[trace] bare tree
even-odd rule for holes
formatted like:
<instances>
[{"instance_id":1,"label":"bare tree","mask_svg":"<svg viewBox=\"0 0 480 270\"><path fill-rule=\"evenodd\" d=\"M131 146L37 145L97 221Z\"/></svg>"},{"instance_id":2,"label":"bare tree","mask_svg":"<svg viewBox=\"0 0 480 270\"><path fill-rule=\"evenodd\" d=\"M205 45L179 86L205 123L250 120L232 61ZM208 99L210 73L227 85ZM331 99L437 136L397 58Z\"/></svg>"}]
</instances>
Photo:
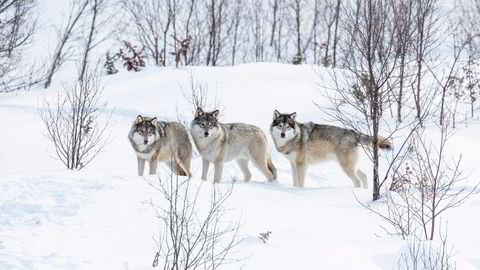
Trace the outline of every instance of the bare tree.
<instances>
[{"instance_id":1,"label":"bare tree","mask_svg":"<svg viewBox=\"0 0 480 270\"><path fill-rule=\"evenodd\" d=\"M240 28L242 21L242 17L243 13L242 12L245 7L245 3L241 0L236 0L234 10L233 19L232 24L233 22L233 32L232 49L232 53L231 66L235 65L235 60L237 51L239 36L241 30Z\"/></svg>"},{"instance_id":2,"label":"bare tree","mask_svg":"<svg viewBox=\"0 0 480 270\"><path fill-rule=\"evenodd\" d=\"M397 84L394 74L398 67L398 53L394 45L395 31L394 22L390 16L392 7L389 1L373 0L367 0L361 8L359 18L355 18L357 13L354 9L345 10L345 17L342 27L344 32L354 36L348 39L354 44L344 44L345 48L350 47L352 51L352 59L344 64L345 72L339 72L333 71L333 78L335 82L333 94L327 94L332 106L328 108L323 108L327 115L340 122L345 126L373 137L372 147L367 152L373 164L373 200L379 199L381 184L379 174L379 168L380 156L378 144L380 131L386 103ZM358 116L348 112L353 111L360 114L363 121L358 121ZM393 133L400 127L396 126Z\"/></svg>"},{"instance_id":3,"label":"bare tree","mask_svg":"<svg viewBox=\"0 0 480 270\"><path fill-rule=\"evenodd\" d=\"M99 30L99 26L107 24L106 23L105 19L102 20L101 16L105 11L107 7L107 0L90 0L89 6L90 10L90 19L89 24L90 22L85 40L84 48L82 58L80 65L79 79L83 79L85 75L86 71L88 67L89 59L90 54L93 48L99 44L102 40L96 40L96 36L98 35Z\"/></svg>"},{"instance_id":4,"label":"bare tree","mask_svg":"<svg viewBox=\"0 0 480 270\"><path fill-rule=\"evenodd\" d=\"M435 238L437 228L440 224L440 218L446 211L459 206L471 195L478 192L479 183L469 187L460 167L461 157L453 160L448 160L445 151L448 140L452 135L449 122L445 122L443 126L438 125L439 139L428 138L422 129L417 129L409 146L409 155L403 160L403 164L395 169L393 173L393 183L396 183L395 188L391 188L391 192L386 195L386 211L379 209L367 204L366 208L379 215L389 226L384 228L389 234L399 235L404 239L410 236L431 240Z\"/></svg>"},{"instance_id":5,"label":"bare tree","mask_svg":"<svg viewBox=\"0 0 480 270\"><path fill-rule=\"evenodd\" d=\"M144 0L138 1L122 0L122 4L128 15L132 20L134 24L134 28L132 31L136 34L134 34L149 53L153 59L155 64L166 66L167 46L167 39L172 20L171 0L164 0L160 1L156 0Z\"/></svg>"},{"instance_id":6,"label":"bare tree","mask_svg":"<svg viewBox=\"0 0 480 270\"><path fill-rule=\"evenodd\" d=\"M210 1L205 1L205 5L207 13L208 34L207 52L206 59L206 65L216 66L219 62L221 53L224 48L225 35L228 31L227 26L227 20L229 15L228 10L229 6L227 0L208 0Z\"/></svg>"},{"instance_id":7,"label":"bare tree","mask_svg":"<svg viewBox=\"0 0 480 270\"><path fill-rule=\"evenodd\" d=\"M313 18L312 25L313 45L313 62L315 64L319 64L318 57L319 52L316 51L319 49L319 36L318 31L320 19L320 1L318 0L314 0L313 5Z\"/></svg>"},{"instance_id":8,"label":"bare tree","mask_svg":"<svg viewBox=\"0 0 480 270\"><path fill-rule=\"evenodd\" d=\"M338 32L340 16L341 6L341 0L337 0L336 6L335 9L335 14L334 19L335 23L333 41L333 46L332 65L334 67L336 67L336 61L338 38L339 40Z\"/></svg>"},{"instance_id":9,"label":"bare tree","mask_svg":"<svg viewBox=\"0 0 480 270\"><path fill-rule=\"evenodd\" d=\"M37 1L23 0L1 0L0 3L0 86L0 92L10 92L30 85L32 83L28 81L29 70L21 66L24 50L31 40L36 28L36 17L33 11Z\"/></svg>"},{"instance_id":10,"label":"bare tree","mask_svg":"<svg viewBox=\"0 0 480 270\"><path fill-rule=\"evenodd\" d=\"M409 74L409 67L412 51L411 45L414 32L415 32L413 14L414 10L415 0L400 0L398 1L392 1L393 15L393 19L396 23L395 24L396 30L395 28L396 36L395 41L399 56L398 84L398 90L395 96L397 107L397 121L401 122L403 118L402 115L402 111L403 105L407 102L405 89L413 83L412 78L412 74Z\"/></svg>"},{"instance_id":11,"label":"bare tree","mask_svg":"<svg viewBox=\"0 0 480 270\"><path fill-rule=\"evenodd\" d=\"M202 82L197 81L193 72L189 70L189 80L188 85L181 85L180 89L185 99L190 105L192 115L194 115L198 108L204 109L209 107L212 108L219 108L221 107L218 99L216 95L212 97L207 84Z\"/></svg>"},{"instance_id":12,"label":"bare tree","mask_svg":"<svg viewBox=\"0 0 480 270\"><path fill-rule=\"evenodd\" d=\"M273 49L273 53L277 62L281 62L283 60L288 58L284 55L288 46L289 35L284 32L289 31L287 15L288 9L288 2L285 0L273 0L273 3L270 3L271 12L271 16L266 16L266 18L271 20L270 24L272 25L270 36L270 40L269 44Z\"/></svg>"},{"instance_id":13,"label":"bare tree","mask_svg":"<svg viewBox=\"0 0 480 270\"><path fill-rule=\"evenodd\" d=\"M266 20L265 15L266 15L264 7L264 2L260 0L255 0L252 5L251 9L249 12L250 15L249 18L250 31L252 36L252 49L254 56L253 60L257 62L265 60L266 48L267 40L268 40L266 28Z\"/></svg>"},{"instance_id":14,"label":"bare tree","mask_svg":"<svg viewBox=\"0 0 480 270\"><path fill-rule=\"evenodd\" d=\"M191 36L189 36L182 40L177 39L175 36L172 36L176 45L177 43L179 44L175 46L175 52L171 53L176 56L175 57L175 61L176 65L177 68L181 62L182 64L182 56L183 58L183 64L186 65L188 64L187 57L187 55L191 48L192 40Z\"/></svg>"},{"instance_id":15,"label":"bare tree","mask_svg":"<svg viewBox=\"0 0 480 270\"><path fill-rule=\"evenodd\" d=\"M474 50L473 45L474 47L473 40L468 41L468 57L466 65L462 68L464 80L464 87L467 91L468 101L470 104L470 115L473 119L474 115L475 104L480 97L480 74L478 70L480 69L480 64L479 59L476 59Z\"/></svg>"},{"instance_id":16,"label":"bare tree","mask_svg":"<svg viewBox=\"0 0 480 270\"><path fill-rule=\"evenodd\" d=\"M162 200L161 205L153 204L161 223L161 231L157 242L158 250L155 255L152 265L154 267L160 266L164 269L216 269L228 263L233 263L239 261L231 257L231 252L239 244L239 235L240 223L231 215L232 211L227 207L227 203L232 193L233 186L229 186L223 192L219 186L206 187L205 184L193 181L170 174L166 179L159 179L158 185L151 185L160 192ZM208 202L198 199L201 189L210 188L210 198Z\"/></svg>"},{"instance_id":17,"label":"bare tree","mask_svg":"<svg viewBox=\"0 0 480 270\"><path fill-rule=\"evenodd\" d=\"M303 1L301 0L293 0L290 6L294 14L294 21L295 21L294 25L296 40L296 53L294 57L294 63L303 63L305 59L304 52L302 44L302 19L303 5Z\"/></svg>"},{"instance_id":18,"label":"bare tree","mask_svg":"<svg viewBox=\"0 0 480 270\"><path fill-rule=\"evenodd\" d=\"M413 37L412 45L415 57L416 67L416 78L415 85L413 88L413 95L417 112L417 118L422 122L422 114L425 114L422 104L422 98L423 94L422 92L423 84L422 86L425 70L424 65L430 63L429 58L438 42L436 34L439 21L436 11L437 7L437 0L416 0L415 4L414 19L415 27L416 31Z\"/></svg>"},{"instance_id":19,"label":"bare tree","mask_svg":"<svg viewBox=\"0 0 480 270\"><path fill-rule=\"evenodd\" d=\"M49 66L44 87L47 88L49 87L53 78L54 74L60 67L64 62L68 56L72 52L72 48L68 45L71 40L76 37L77 33L77 26L84 14L87 9L90 0L75 1L73 0L70 5L70 9L67 20L62 28L57 30L58 34L58 41Z\"/></svg>"},{"instance_id":20,"label":"bare tree","mask_svg":"<svg viewBox=\"0 0 480 270\"><path fill-rule=\"evenodd\" d=\"M434 96L440 92L439 124L442 125L444 124L447 113L446 97L454 82L458 72L457 66L461 57L466 46L474 37L469 35L466 40L462 39L458 41L454 33L453 38L454 47L453 54L453 58L451 61L451 65L447 67L446 74L442 77L437 74L433 68L426 64L426 66L429 72L432 76L434 80L435 88L440 90L432 91Z\"/></svg>"},{"instance_id":21,"label":"bare tree","mask_svg":"<svg viewBox=\"0 0 480 270\"><path fill-rule=\"evenodd\" d=\"M72 85L64 85L64 94L57 97L56 103L52 104L45 100L44 101L43 107L40 111L40 116L46 127L46 137L52 142L57 158L69 169L81 169L88 165L103 149L106 145L108 141L108 134L105 133L108 126L108 119L103 124L99 118L102 111L107 105L101 102L102 89L100 79L95 73L87 68L82 80L78 80Z\"/></svg>"},{"instance_id":22,"label":"bare tree","mask_svg":"<svg viewBox=\"0 0 480 270\"><path fill-rule=\"evenodd\" d=\"M453 247L448 244L447 239L447 233L445 233L440 236L441 242L439 247L435 247L433 243L426 243L423 241L413 238L409 239L407 243L407 248L406 252L402 253L398 263L398 270L418 270L422 269L437 270L456 270L456 265L453 259Z\"/></svg>"},{"instance_id":23,"label":"bare tree","mask_svg":"<svg viewBox=\"0 0 480 270\"><path fill-rule=\"evenodd\" d=\"M332 29L333 25L335 22L335 14L333 6L330 2L326 2L324 9L324 11L323 16L327 34L325 42L324 42L322 47L325 49L323 59L321 59L321 64L325 66L329 66L331 63L330 51L332 35Z\"/></svg>"}]
</instances>

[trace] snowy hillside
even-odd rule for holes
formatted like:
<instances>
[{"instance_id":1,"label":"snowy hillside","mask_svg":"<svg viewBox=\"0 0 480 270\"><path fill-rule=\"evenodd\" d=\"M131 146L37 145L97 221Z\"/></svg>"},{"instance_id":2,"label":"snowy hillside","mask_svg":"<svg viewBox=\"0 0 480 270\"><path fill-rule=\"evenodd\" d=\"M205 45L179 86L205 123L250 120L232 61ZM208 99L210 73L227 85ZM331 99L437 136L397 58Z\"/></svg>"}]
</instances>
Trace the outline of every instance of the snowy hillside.
<instances>
[{"instance_id":1,"label":"snowy hillside","mask_svg":"<svg viewBox=\"0 0 480 270\"><path fill-rule=\"evenodd\" d=\"M363 208L358 202L370 203L372 191L354 187L336 163L331 162L309 167L305 189L292 187L290 163L275 150L268 131L274 109L284 112L297 112L299 121L324 122L324 117L314 103L326 102L318 90L319 74L328 71L307 65L300 66L259 63L231 67L149 68L139 73L122 72L104 78L104 101L108 103L105 117L110 117L111 141L100 155L83 171L67 171L53 156L53 149L44 134L45 130L38 111L43 99L54 100L60 88L60 82L55 82L49 90L37 89L0 96L0 197L0 269L150 269L156 250L155 238L160 224L149 202L157 200L160 194L148 184L158 181L155 176L137 177L136 158L126 137L136 115L156 116L162 120L176 120L178 114L185 123L192 120L192 107L185 99L180 89L188 86L190 73L196 80L207 85L212 99L217 98L222 109L222 122L242 122L258 125L267 135L271 154L278 171L278 183L267 183L258 170L252 168L252 182L236 181L229 203L241 219L241 241L236 250L240 263L228 265L226 269L367 269L394 269L401 254L406 248L406 241L385 235L380 219ZM480 269L480 215L480 195L475 194L462 205L448 212L443 222L448 222L449 242L453 243L457 269ZM451 154L463 153L464 170L473 182L479 180L478 160L480 124L472 123L467 126L461 124L451 142ZM227 187L234 177L243 178L235 162L226 164L222 185ZM194 176L191 180L200 183L201 157L194 155L192 169ZM259 234L268 231L273 232L265 244L258 238ZM371 180L371 168L364 156L363 169ZM211 167L208 182L202 184L207 188L212 185L213 171ZM198 200L209 199L207 194Z\"/></svg>"}]
</instances>

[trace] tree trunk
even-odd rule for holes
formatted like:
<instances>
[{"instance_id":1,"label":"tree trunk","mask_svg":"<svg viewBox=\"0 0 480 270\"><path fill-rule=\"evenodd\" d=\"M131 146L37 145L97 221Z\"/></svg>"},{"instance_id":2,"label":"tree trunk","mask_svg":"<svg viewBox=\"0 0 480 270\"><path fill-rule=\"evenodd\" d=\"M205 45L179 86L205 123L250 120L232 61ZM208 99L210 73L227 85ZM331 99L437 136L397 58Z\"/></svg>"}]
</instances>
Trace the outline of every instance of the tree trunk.
<instances>
[{"instance_id":1,"label":"tree trunk","mask_svg":"<svg viewBox=\"0 0 480 270\"><path fill-rule=\"evenodd\" d=\"M338 27L340 14L341 0L337 0L337 4L335 14L335 25L334 32L333 49L332 66L335 67L336 67L336 57L338 38Z\"/></svg>"},{"instance_id":2,"label":"tree trunk","mask_svg":"<svg viewBox=\"0 0 480 270\"><path fill-rule=\"evenodd\" d=\"M92 6L92 19L88 37L84 52L82 61L81 66L81 70L79 74L79 80L83 80L84 78L86 69L88 64L88 60L89 54L92 48L93 37L94 37L96 25L97 16L99 11L99 2L97 2L102 0L91 0L93 1Z\"/></svg>"}]
</instances>

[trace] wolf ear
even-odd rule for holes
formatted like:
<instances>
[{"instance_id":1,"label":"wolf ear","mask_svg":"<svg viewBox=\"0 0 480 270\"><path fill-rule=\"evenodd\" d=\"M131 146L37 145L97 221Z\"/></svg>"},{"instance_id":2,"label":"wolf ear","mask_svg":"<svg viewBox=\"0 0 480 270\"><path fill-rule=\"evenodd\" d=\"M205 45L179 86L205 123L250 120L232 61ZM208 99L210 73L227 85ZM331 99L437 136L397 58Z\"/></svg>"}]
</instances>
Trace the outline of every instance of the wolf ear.
<instances>
[{"instance_id":1,"label":"wolf ear","mask_svg":"<svg viewBox=\"0 0 480 270\"><path fill-rule=\"evenodd\" d=\"M156 117L155 117L151 119L151 123L155 126L157 125L158 121Z\"/></svg>"},{"instance_id":2,"label":"wolf ear","mask_svg":"<svg viewBox=\"0 0 480 270\"><path fill-rule=\"evenodd\" d=\"M198 117L204 115L204 111L199 107L199 109L198 107L195 113L195 117Z\"/></svg>"},{"instance_id":3,"label":"wolf ear","mask_svg":"<svg viewBox=\"0 0 480 270\"><path fill-rule=\"evenodd\" d=\"M144 121L143 117L140 115L139 115L136 117L135 124L138 124Z\"/></svg>"},{"instance_id":4,"label":"wolf ear","mask_svg":"<svg viewBox=\"0 0 480 270\"><path fill-rule=\"evenodd\" d=\"M219 114L219 110L216 110L212 112L211 115L216 119L218 119Z\"/></svg>"},{"instance_id":5,"label":"wolf ear","mask_svg":"<svg viewBox=\"0 0 480 270\"><path fill-rule=\"evenodd\" d=\"M273 116L273 120L274 120L280 117L281 114L280 113L278 110L274 110Z\"/></svg>"},{"instance_id":6,"label":"wolf ear","mask_svg":"<svg viewBox=\"0 0 480 270\"><path fill-rule=\"evenodd\" d=\"M294 121L295 121L297 114L295 111L294 113L290 114L290 118Z\"/></svg>"}]
</instances>

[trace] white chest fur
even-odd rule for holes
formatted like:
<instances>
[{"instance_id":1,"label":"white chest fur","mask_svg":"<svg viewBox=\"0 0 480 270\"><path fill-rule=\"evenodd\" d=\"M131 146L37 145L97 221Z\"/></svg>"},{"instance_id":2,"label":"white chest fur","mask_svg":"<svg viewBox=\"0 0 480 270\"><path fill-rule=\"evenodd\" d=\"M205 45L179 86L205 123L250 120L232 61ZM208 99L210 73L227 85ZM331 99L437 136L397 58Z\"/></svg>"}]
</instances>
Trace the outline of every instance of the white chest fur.
<instances>
[{"instance_id":1,"label":"white chest fur","mask_svg":"<svg viewBox=\"0 0 480 270\"><path fill-rule=\"evenodd\" d=\"M152 151L150 152L144 153L136 152L137 157L138 157L144 160L151 160L154 154L154 151Z\"/></svg>"}]
</instances>

